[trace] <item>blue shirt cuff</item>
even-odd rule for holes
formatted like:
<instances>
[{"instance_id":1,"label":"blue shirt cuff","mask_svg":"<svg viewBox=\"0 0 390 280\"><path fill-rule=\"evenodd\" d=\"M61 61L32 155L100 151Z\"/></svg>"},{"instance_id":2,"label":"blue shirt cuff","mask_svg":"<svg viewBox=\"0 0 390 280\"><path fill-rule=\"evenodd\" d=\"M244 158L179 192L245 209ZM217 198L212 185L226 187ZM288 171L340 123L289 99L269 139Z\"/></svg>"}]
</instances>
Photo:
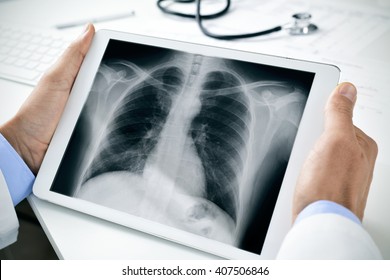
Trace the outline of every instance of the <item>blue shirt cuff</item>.
<instances>
[{"instance_id":1,"label":"blue shirt cuff","mask_svg":"<svg viewBox=\"0 0 390 280\"><path fill-rule=\"evenodd\" d=\"M22 159L4 137L0 133L0 169L2 172L8 187L14 206L16 205L29 195L32 191L32 187L35 179L35 177L31 171Z\"/></svg>"},{"instance_id":2,"label":"blue shirt cuff","mask_svg":"<svg viewBox=\"0 0 390 280\"><path fill-rule=\"evenodd\" d=\"M329 214L327 213L337 214L345 217L357 223L357 224L361 224L361 222L357 216L351 211L345 207L337 203L330 201L324 200L320 200L315 202L314 202L309 205L302 210L299 214L296 219L295 224L299 223L302 220L311 216L318 214Z\"/></svg>"}]
</instances>

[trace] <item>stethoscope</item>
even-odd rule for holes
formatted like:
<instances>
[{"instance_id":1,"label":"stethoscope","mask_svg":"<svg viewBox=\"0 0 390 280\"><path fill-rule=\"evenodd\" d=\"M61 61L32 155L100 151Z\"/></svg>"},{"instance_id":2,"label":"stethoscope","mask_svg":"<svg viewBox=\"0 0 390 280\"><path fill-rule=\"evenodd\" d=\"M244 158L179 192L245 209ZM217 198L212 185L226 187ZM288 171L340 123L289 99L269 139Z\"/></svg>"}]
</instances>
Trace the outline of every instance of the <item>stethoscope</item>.
<instances>
[{"instance_id":1,"label":"stethoscope","mask_svg":"<svg viewBox=\"0 0 390 280\"><path fill-rule=\"evenodd\" d=\"M203 25L202 21L206 19L214 19L219 17L227 13L230 7L231 2L230 0L226 0L226 6L220 11L212 14L204 15L200 15L201 0L158 0L157 5L162 12L169 14L179 16L187 18L194 18L197 22L199 27L203 33L207 36L217 39L226 40L230 40L247 38L265 35L280 31L285 30L292 35L307 35L312 33L319 29L318 27L310 22L311 17L311 13L297 13L293 15L293 22L281 25L265 30L257 32L241 34L229 35L219 35L211 32L206 29ZM181 3L183 4L196 2L196 14L187 14L179 12L174 11L168 8L169 5L162 5L163 2L177 3Z\"/></svg>"}]
</instances>

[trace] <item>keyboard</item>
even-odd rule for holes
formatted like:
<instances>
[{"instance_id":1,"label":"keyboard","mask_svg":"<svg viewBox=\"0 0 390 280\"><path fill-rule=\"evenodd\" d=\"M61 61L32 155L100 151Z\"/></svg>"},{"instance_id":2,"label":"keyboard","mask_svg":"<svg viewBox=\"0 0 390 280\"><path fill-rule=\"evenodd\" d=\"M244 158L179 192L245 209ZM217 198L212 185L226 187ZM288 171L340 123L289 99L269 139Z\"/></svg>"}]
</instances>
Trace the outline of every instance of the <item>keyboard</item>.
<instances>
[{"instance_id":1,"label":"keyboard","mask_svg":"<svg viewBox=\"0 0 390 280\"><path fill-rule=\"evenodd\" d=\"M9 80L33 86L35 86L44 72L52 65L70 43L69 37L68 39L59 31L48 29L37 29L0 22L0 78Z\"/></svg>"}]
</instances>

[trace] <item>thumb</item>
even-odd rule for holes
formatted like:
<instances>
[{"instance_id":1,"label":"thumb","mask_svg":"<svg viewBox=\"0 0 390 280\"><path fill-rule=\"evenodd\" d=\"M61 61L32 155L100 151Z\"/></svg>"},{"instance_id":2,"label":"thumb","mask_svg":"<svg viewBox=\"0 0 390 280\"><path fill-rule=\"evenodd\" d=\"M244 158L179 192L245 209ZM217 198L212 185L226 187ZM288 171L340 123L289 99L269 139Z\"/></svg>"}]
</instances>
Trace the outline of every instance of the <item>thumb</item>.
<instances>
[{"instance_id":1,"label":"thumb","mask_svg":"<svg viewBox=\"0 0 390 280\"><path fill-rule=\"evenodd\" d=\"M42 79L43 83L47 83L54 84L64 90L70 90L77 75L80 68L82 62L87 52L92 41L93 36L95 32L94 26L92 24L88 24L78 38L73 41L64 52L58 60L46 74Z\"/></svg>"},{"instance_id":2,"label":"thumb","mask_svg":"<svg viewBox=\"0 0 390 280\"><path fill-rule=\"evenodd\" d=\"M353 84L349 83L340 83L334 90L328 100L325 111L325 129L349 130L354 128L352 120L353 114L353 110L356 100L357 96L357 92L356 88Z\"/></svg>"}]
</instances>

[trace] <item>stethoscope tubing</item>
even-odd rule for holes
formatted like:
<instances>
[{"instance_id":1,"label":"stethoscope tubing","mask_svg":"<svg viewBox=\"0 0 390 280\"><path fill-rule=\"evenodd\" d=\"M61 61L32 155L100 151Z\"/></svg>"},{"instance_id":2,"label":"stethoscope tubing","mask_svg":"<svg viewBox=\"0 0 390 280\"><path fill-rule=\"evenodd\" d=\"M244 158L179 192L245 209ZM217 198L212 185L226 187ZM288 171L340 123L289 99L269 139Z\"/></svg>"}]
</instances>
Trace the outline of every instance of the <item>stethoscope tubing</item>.
<instances>
[{"instance_id":1,"label":"stethoscope tubing","mask_svg":"<svg viewBox=\"0 0 390 280\"><path fill-rule=\"evenodd\" d=\"M226 4L224 8L220 11L212 14L206 15L201 15L201 0L158 0L157 5L164 13L187 18L191 18L195 19L199 27L203 34L209 37L221 40L234 40L254 37L261 36L280 31L283 29L283 26L281 25L268 29L256 32L240 34L222 35L216 34L209 31L203 24L203 20L214 19L219 17L227 13L229 9L231 4L231 0L226 0ZM168 1L174 3L191 3L196 2L196 14L189 14L178 12L171 10L161 3Z\"/></svg>"}]
</instances>

